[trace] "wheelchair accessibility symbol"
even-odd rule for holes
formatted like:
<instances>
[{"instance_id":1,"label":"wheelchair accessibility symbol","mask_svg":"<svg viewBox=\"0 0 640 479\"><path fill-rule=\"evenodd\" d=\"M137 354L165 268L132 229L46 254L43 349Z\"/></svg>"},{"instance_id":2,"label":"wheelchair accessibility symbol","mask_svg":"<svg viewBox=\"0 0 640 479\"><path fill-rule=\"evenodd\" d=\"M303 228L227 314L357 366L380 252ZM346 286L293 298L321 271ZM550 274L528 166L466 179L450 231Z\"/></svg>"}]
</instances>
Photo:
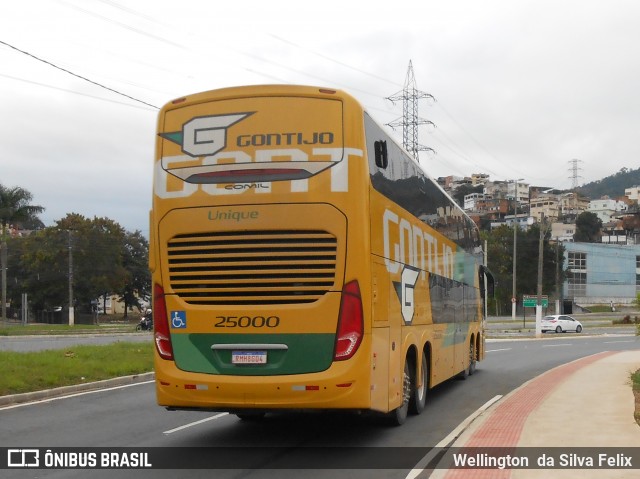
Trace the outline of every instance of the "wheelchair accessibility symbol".
<instances>
[{"instance_id":1,"label":"wheelchair accessibility symbol","mask_svg":"<svg viewBox=\"0 0 640 479\"><path fill-rule=\"evenodd\" d=\"M177 329L183 329L187 327L186 318L186 311L171 311L171 322L172 328Z\"/></svg>"}]
</instances>

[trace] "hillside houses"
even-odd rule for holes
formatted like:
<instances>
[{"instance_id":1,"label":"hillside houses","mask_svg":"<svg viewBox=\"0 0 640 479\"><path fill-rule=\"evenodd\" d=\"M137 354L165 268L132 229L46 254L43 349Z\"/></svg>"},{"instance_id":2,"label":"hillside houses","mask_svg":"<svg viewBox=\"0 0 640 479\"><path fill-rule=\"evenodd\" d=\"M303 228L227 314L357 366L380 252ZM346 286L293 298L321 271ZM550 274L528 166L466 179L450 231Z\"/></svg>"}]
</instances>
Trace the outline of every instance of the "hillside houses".
<instances>
[{"instance_id":1,"label":"hillside houses","mask_svg":"<svg viewBox=\"0 0 640 479\"><path fill-rule=\"evenodd\" d=\"M478 176L482 181L482 191L475 185L474 192L464 196L464 210L484 229L517 223L519 228L526 229L531 225L543 221L550 230L552 241L564 242L566 251L563 265L568 274L562 288L561 299L569 303L582 305L605 304L629 305L634 303L640 291L640 210L638 206L640 188L636 186L625 189L625 196L617 198L606 197L590 199L573 192L559 191L549 187L536 187L518 180L492 182L487 175ZM577 231L576 218L585 211L595 214L603 223L597 241L590 243L578 242L574 240ZM472 184L474 180L449 178L438 181L455 197L458 186Z\"/></svg>"},{"instance_id":2,"label":"hillside houses","mask_svg":"<svg viewBox=\"0 0 640 479\"><path fill-rule=\"evenodd\" d=\"M531 224L544 220L551 228L553 239L572 243L575 232L575 221L577 216L584 211L592 212L602 221L601 242L608 244L640 244L640 224L638 206L640 187L636 186L625 189L625 196L618 198L605 197L590 199L573 192L561 191L545 186L533 186L521 180L509 180L491 181L489 175L477 174L462 178L452 176L438 179L441 186L455 197L457 188L473 186L477 191L464 196L462 206L481 228L493 228L503 224L511 224L515 221L524 228ZM479 187L482 187L482 192L478 192Z\"/></svg>"}]
</instances>

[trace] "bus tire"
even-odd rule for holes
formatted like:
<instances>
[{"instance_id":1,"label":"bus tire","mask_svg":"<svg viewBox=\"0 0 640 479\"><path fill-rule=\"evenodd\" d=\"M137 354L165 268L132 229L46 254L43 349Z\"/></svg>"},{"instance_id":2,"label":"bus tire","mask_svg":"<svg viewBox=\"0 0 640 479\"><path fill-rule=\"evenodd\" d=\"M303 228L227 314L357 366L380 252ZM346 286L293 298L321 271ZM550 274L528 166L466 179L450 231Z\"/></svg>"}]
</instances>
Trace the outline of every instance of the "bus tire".
<instances>
[{"instance_id":1,"label":"bus tire","mask_svg":"<svg viewBox=\"0 0 640 479\"><path fill-rule=\"evenodd\" d=\"M399 426L405 423L407 418L411 396L411 372L407 358L405 362L403 374L402 401L400 406L387 414L387 418L392 426Z\"/></svg>"},{"instance_id":2,"label":"bus tire","mask_svg":"<svg viewBox=\"0 0 640 479\"><path fill-rule=\"evenodd\" d=\"M474 374L476 370L477 361L477 357L475 344L473 340L471 342L470 340L469 351L469 361L470 361L468 369L468 376L470 376Z\"/></svg>"},{"instance_id":3,"label":"bus tire","mask_svg":"<svg viewBox=\"0 0 640 479\"><path fill-rule=\"evenodd\" d=\"M475 354L475 349L473 341L470 341L469 346L469 365L457 375L457 379L465 380L471 375L475 372L476 367Z\"/></svg>"},{"instance_id":4,"label":"bus tire","mask_svg":"<svg viewBox=\"0 0 640 479\"><path fill-rule=\"evenodd\" d=\"M428 387L428 365L426 356L423 352L422 356L421 367L421 386L417 388L418 376L417 367L415 373L411 375L411 396L409 404L409 412L412 414L418 415L425 409Z\"/></svg>"}]
</instances>

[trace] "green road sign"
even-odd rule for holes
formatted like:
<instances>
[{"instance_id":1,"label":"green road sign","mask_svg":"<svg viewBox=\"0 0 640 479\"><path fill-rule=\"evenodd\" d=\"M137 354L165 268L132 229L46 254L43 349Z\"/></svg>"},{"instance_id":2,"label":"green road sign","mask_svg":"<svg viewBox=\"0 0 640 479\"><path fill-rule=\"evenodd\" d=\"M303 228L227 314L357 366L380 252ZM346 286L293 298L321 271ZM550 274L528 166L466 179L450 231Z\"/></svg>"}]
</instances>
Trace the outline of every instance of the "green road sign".
<instances>
[{"instance_id":1,"label":"green road sign","mask_svg":"<svg viewBox=\"0 0 640 479\"><path fill-rule=\"evenodd\" d=\"M523 307L536 307L538 303L538 299L537 295L523 295ZM548 307L548 296L546 295L542 295L541 298L541 303L544 308Z\"/></svg>"}]
</instances>

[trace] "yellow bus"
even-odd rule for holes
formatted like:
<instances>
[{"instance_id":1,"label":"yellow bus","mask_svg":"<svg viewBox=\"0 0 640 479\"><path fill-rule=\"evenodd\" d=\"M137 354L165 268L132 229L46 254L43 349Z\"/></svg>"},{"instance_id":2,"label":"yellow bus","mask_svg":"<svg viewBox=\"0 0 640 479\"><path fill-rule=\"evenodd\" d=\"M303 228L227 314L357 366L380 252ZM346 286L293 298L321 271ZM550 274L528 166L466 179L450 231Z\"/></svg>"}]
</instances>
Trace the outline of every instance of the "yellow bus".
<instances>
[{"instance_id":1,"label":"yellow bus","mask_svg":"<svg viewBox=\"0 0 640 479\"><path fill-rule=\"evenodd\" d=\"M150 268L152 272L157 404L172 410L195 409L230 412L252 420L274 410L352 410L385 412L393 423L403 424L409 412L417 414L424 410L428 389L454 376L471 374L484 355L483 306L486 280L477 229L472 221L393 139L376 123L355 99L343 91L305 86L266 85L228 88L191 95L166 104L159 113L150 230Z\"/></svg>"}]
</instances>

